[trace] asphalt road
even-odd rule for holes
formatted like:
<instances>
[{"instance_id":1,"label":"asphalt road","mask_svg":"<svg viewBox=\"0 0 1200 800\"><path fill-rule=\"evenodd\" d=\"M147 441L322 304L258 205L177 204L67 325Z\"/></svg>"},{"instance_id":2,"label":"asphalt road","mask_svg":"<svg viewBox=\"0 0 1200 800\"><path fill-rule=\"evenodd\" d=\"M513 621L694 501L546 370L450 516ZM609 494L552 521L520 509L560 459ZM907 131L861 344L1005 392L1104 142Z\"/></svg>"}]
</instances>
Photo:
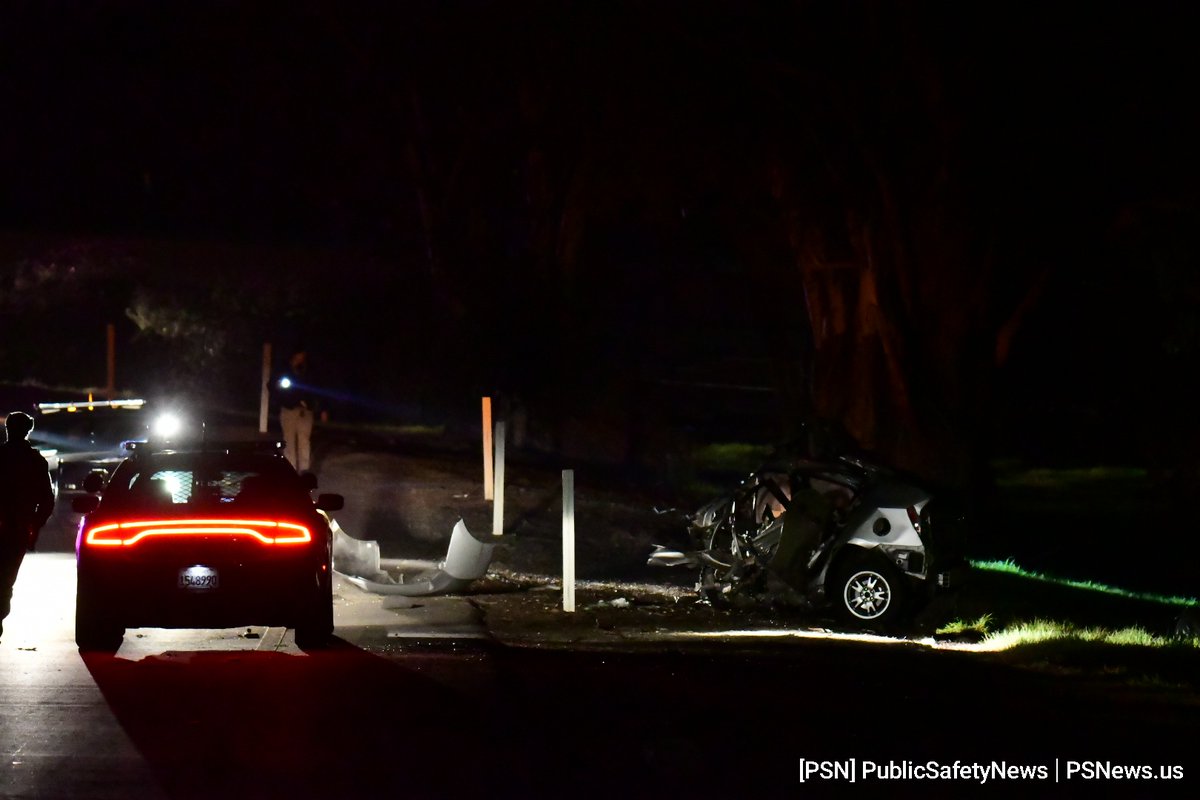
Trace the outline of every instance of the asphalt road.
<instances>
[{"instance_id":1,"label":"asphalt road","mask_svg":"<svg viewBox=\"0 0 1200 800\"><path fill-rule=\"evenodd\" d=\"M338 644L327 652L301 653L286 630L257 628L216 631L131 630L116 656L80 656L71 642L73 562L67 554L35 554L25 564L0 648L0 798L207 798L437 796L779 796L906 794L960 794L975 787L971 779L926 782L909 777L847 785L840 781L799 782L799 759L853 759L883 766L1000 762L1048 769L1046 778L1006 785L1006 791L1056 795L1083 788L1131 797L1194 790L1200 768L1192 743L1200 710L1160 691L1127 689L1010 669L963 656L813 639L762 648L720 640L700 646L650 645L612 649L541 650L492 642L467 602L449 600L404 610L342 584L335 602ZM1075 781L1074 787L1054 783L1071 761L1183 770L1184 782Z\"/></svg>"}]
</instances>

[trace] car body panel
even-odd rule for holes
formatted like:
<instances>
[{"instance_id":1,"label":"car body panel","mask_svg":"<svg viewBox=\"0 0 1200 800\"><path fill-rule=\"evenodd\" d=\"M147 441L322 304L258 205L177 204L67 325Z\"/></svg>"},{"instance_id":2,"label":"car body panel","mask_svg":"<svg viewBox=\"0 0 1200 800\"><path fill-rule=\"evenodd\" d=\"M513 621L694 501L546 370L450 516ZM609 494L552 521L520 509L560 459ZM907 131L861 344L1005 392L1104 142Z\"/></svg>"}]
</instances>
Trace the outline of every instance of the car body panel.
<instances>
[{"instance_id":1,"label":"car body panel","mask_svg":"<svg viewBox=\"0 0 1200 800\"><path fill-rule=\"evenodd\" d=\"M919 533L914 527L907 514L907 506L889 507L870 505L872 498L868 496L863 498L864 505L855 512L847 523L842 536L846 543L869 549L881 545L904 547L924 551L925 545ZM886 534L880 535L874 532L876 521L882 519L887 521L889 530ZM920 510L927 498L922 498L915 507Z\"/></svg>"},{"instance_id":2,"label":"car body panel","mask_svg":"<svg viewBox=\"0 0 1200 800\"><path fill-rule=\"evenodd\" d=\"M308 611L295 600L317 589L317 575L329 567L317 548L270 557L260 552L267 547L255 541L223 542L218 547L192 546L159 547L142 543L135 546L85 555L80 563L81 574L86 573L92 589L103 598L107 614L119 620L124 627L230 627L236 625L277 625L294 627ZM196 566L204 566L219 575L219 586L211 589L188 589L180 586L180 572Z\"/></svg>"}]
</instances>

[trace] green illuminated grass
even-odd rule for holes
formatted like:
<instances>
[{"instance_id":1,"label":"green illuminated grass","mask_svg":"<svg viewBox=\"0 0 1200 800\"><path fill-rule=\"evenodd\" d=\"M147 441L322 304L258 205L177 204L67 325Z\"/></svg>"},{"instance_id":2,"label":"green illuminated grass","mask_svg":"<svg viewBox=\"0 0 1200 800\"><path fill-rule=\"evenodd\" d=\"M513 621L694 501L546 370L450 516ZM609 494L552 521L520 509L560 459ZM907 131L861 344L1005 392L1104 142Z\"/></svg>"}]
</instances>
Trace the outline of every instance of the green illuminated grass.
<instances>
[{"instance_id":1,"label":"green illuminated grass","mask_svg":"<svg viewBox=\"0 0 1200 800\"><path fill-rule=\"evenodd\" d=\"M1200 639L1173 636L1174 622L1182 608L1197 606L1195 599L1163 594L1130 591L1095 581L1064 579L1025 569L1010 560L972 562L974 579L955 609L957 618L938 627L935 637L966 643L976 643L1005 661L1054 674L1085 676L1100 680L1111 680L1146 689L1196 691L1200 686Z\"/></svg>"},{"instance_id":2,"label":"green illuminated grass","mask_svg":"<svg viewBox=\"0 0 1200 800\"><path fill-rule=\"evenodd\" d=\"M1010 560L1001 561L972 561L970 565L977 570L1012 575L1031 580L1070 588L1096 592L1128 599L1183 607L1197 605L1197 599L1178 596L1171 596L1154 593L1135 592L1093 581L1060 578L1026 570Z\"/></svg>"},{"instance_id":3,"label":"green illuminated grass","mask_svg":"<svg viewBox=\"0 0 1200 800\"><path fill-rule=\"evenodd\" d=\"M956 637L965 635L969 633L974 633L982 636L988 634L988 629L992 622L992 617L991 613L985 613L973 622L967 622L960 619L954 620L938 628L936 634L942 636Z\"/></svg>"},{"instance_id":4,"label":"green illuminated grass","mask_svg":"<svg viewBox=\"0 0 1200 800\"><path fill-rule=\"evenodd\" d=\"M1187 646L1195 649L1198 643L1194 640L1185 640L1153 634L1140 627L1133 627L1111 630L1096 627L1082 628L1067 622L1038 619L1032 621L1011 625L985 636L984 643L996 649L1009 649L1014 647L1055 641L1059 642L1070 641L1097 644L1151 648Z\"/></svg>"},{"instance_id":5,"label":"green illuminated grass","mask_svg":"<svg viewBox=\"0 0 1200 800\"><path fill-rule=\"evenodd\" d=\"M1087 676L1093 679L1118 682L1136 688L1170 692L1173 696L1196 692L1197 674L1200 669L1200 639L1185 639L1152 633L1141 627L1110 629L1095 627L1086 628L1058 621L1035 620L1007 627L985 637L982 645L997 652L999 657L1026 667L1061 675Z\"/></svg>"}]
</instances>

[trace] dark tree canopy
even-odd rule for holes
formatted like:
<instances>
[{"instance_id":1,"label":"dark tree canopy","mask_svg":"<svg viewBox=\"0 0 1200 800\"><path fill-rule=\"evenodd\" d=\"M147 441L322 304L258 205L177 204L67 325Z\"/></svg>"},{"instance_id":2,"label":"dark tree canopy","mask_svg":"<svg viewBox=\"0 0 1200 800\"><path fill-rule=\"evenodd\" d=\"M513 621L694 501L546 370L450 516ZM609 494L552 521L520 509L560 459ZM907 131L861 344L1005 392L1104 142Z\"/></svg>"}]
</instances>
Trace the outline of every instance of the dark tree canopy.
<instances>
[{"instance_id":1,"label":"dark tree canopy","mask_svg":"<svg viewBox=\"0 0 1200 800\"><path fill-rule=\"evenodd\" d=\"M318 340L340 366L342 382L382 408L415 401L431 414L486 391L523 398L545 445L642 460L684 438L784 438L811 416L833 419L890 460L952 482L968 482L1004 431L1035 428L1049 406L1076 403L1101 416L1122 411L1100 393L1112 364L1088 354L1095 344L1168 370L1188 367L1194 358L1190 268L1197 171L1187 12L1175 7L1021 9L1008 4L518 2L166 4L131 1L6 7L0 33L0 99L11 121L0 133L0 227L12 232L2 268L6 340L35 341L48 306L68 309L74 338L116 317L145 362L138 381L171 379L214 387L242 385L246 376L209 377L255 354L262 338ZM75 362L53 361L7 344L0 357L6 376L80 385L97 379ZM1128 392L1124 412L1145 410Z\"/></svg>"}]
</instances>

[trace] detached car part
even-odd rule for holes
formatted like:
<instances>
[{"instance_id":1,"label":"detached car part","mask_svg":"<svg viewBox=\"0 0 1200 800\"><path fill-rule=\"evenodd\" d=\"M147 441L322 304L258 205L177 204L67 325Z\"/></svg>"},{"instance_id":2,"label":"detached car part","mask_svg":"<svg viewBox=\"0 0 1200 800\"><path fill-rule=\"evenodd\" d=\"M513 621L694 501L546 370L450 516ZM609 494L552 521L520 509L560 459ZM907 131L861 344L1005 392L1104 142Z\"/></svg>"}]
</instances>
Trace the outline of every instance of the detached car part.
<instances>
[{"instance_id":1,"label":"detached car part","mask_svg":"<svg viewBox=\"0 0 1200 800\"><path fill-rule=\"evenodd\" d=\"M380 558L377 542L353 539L334 524L334 567L337 572L363 590L380 594L412 596L423 596L461 592L474 581L484 576L490 564L496 544L492 535L482 539L468 530L461 518L453 528L445 559L435 567L413 576L403 576L402 582L396 582L384 568L400 566L404 561Z\"/></svg>"}]
</instances>

